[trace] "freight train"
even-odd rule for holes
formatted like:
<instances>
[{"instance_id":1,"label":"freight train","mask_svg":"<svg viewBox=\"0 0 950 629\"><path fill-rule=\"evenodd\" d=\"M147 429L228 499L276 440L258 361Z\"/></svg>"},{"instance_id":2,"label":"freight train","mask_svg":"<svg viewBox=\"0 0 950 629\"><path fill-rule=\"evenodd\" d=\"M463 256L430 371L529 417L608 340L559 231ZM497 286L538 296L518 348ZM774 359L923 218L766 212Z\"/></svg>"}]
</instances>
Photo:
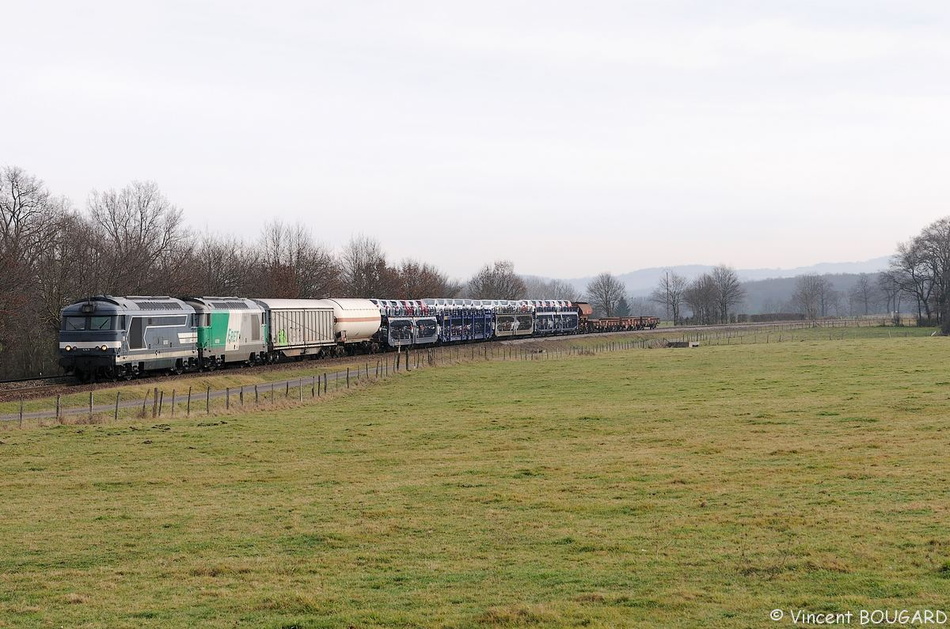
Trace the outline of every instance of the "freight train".
<instances>
[{"instance_id":1,"label":"freight train","mask_svg":"<svg viewBox=\"0 0 950 629\"><path fill-rule=\"evenodd\" d=\"M437 299L407 300L359 299L253 299L230 297L109 296L101 294L70 305L62 310L59 340L60 366L83 381L98 379L130 379L148 372L173 372L212 370L235 364L251 365L293 360L512 338L571 334L607 330L592 318L589 304L562 300L517 300Z\"/></svg>"}]
</instances>

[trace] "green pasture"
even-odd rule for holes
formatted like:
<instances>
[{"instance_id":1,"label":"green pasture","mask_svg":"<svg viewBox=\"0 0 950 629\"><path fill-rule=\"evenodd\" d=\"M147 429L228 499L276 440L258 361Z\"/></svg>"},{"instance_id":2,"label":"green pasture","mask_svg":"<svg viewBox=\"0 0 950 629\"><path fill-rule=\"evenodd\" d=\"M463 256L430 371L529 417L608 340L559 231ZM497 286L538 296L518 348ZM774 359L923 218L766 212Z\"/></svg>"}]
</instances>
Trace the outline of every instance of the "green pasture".
<instances>
[{"instance_id":1,"label":"green pasture","mask_svg":"<svg viewBox=\"0 0 950 629\"><path fill-rule=\"evenodd\" d=\"M845 334L819 328L791 338L709 337L699 348L550 353L542 360L478 360L401 374L346 395L296 406L200 417L31 428L0 427L0 627L699 627L792 627L792 620L769 621L772 609L841 613L866 609L947 609L950 592L950 372L945 362L950 340L882 327Z\"/></svg>"}]
</instances>

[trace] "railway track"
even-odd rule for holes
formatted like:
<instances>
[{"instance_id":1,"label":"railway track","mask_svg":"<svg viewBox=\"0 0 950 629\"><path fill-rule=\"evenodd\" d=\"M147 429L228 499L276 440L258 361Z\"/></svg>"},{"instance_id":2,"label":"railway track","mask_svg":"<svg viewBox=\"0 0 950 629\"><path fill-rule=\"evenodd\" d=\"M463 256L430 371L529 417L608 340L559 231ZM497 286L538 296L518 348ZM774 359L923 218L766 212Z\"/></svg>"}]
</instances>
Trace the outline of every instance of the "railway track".
<instances>
[{"instance_id":1,"label":"railway track","mask_svg":"<svg viewBox=\"0 0 950 629\"><path fill-rule=\"evenodd\" d=\"M68 376L38 376L28 378L5 380L0 380L0 393L10 391L15 391L20 392L34 389L38 389L59 384L67 384L75 382L75 378Z\"/></svg>"}]
</instances>

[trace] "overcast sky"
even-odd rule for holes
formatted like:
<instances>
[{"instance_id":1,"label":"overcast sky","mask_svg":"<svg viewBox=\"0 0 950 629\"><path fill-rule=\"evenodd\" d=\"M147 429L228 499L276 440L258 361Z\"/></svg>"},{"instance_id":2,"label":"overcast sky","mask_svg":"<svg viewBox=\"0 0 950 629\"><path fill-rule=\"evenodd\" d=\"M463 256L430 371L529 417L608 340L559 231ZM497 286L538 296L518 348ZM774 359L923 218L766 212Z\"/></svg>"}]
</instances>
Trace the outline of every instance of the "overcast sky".
<instances>
[{"instance_id":1,"label":"overcast sky","mask_svg":"<svg viewBox=\"0 0 950 629\"><path fill-rule=\"evenodd\" d=\"M691 263L757 268L864 260L893 253L896 244L950 211L950 3L943 1L734 0L393 2L65 1L6 2L3 11L0 165L21 166L82 210L91 190L119 189L134 180L153 180L184 213L190 227L254 239L267 219L307 223L318 241L337 248L359 233L378 239L394 263L407 256L435 264L455 278L466 278L490 260L511 259L520 273L564 278Z\"/></svg>"}]
</instances>

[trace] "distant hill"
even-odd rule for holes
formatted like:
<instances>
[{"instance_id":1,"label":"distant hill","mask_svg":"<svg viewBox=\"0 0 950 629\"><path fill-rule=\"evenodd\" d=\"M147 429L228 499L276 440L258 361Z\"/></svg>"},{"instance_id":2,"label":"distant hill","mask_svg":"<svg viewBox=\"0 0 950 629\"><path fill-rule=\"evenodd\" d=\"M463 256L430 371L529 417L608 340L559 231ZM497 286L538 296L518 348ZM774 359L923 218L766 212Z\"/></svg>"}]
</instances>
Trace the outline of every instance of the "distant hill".
<instances>
[{"instance_id":1,"label":"distant hill","mask_svg":"<svg viewBox=\"0 0 950 629\"><path fill-rule=\"evenodd\" d=\"M803 275L836 275L870 273L875 273L885 270L888 266L890 255L860 262L826 263L788 269L736 269L739 278L744 282L797 277ZM672 267L659 267L644 269L618 275L617 278L624 283L629 294L634 297L646 297L659 285L661 277L669 270L690 280L714 269L714 265L681 265ZM583 277L564 280L583 294L593 277ZM854 282L843 282L849 285Z\"/></svg>"}]
</instances>

